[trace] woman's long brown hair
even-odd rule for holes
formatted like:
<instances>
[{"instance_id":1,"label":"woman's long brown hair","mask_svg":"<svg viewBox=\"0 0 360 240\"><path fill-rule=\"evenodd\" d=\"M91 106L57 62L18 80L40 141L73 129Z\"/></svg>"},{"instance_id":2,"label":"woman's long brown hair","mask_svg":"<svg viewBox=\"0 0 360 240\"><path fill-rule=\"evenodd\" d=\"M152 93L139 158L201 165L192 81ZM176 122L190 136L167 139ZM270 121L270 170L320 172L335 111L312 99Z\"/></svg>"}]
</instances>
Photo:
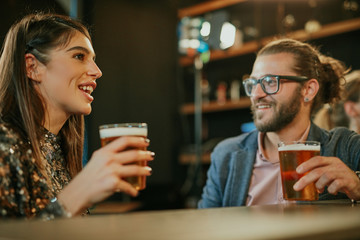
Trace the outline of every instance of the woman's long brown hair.
<instances>
[{"instance_id":1,"label":"woman's long brown hair","mask_svg":"<svg viewBox=\"0 0 360 240\"><path fill-rule=\"evenodd\" d=\"M26 72L25 57L25 53L31 53L41 62L46 65L50 60L48 55L50 50L67 45L76 32L81 32L91 41L88 30L83 24L66 16L51 14L38 13L29 15L13 25L10 29L4 42L0 59L0 109L1 117L6 121L14 125L21 133L26 140L30 141L35 163L45 177L43 157L40 151L40 140L43 134L42 129L45 120L46 108L45 103L35 89L32 82L27 76ZM71 176L75 176L82 168L82 159L84 135L84 119L83 115L71 115L58 134L62 137L62 146L65 156L66 164Z\"/></svg>"}]
</instances>

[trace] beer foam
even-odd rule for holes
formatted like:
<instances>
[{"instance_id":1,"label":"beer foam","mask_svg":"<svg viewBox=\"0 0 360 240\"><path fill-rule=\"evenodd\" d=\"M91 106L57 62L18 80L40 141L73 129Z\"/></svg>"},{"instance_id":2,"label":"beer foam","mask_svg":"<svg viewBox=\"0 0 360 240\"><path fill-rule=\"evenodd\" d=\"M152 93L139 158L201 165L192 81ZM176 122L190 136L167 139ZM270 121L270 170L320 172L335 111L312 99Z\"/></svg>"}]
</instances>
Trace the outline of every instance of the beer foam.
<instances>
[{"instance_id":1,"label":"beer foam","mask_svg":"<svg viewBox=\"0 0 360 240\"><path fill-rule=\"evenodd\" d=\"M290 145L282 146L278 148L278 151L298 151L302 150L313 151L320 151L320 145L315 145L297 144L292 144Z\"/></svg>"},{"instance_id":2,"label":"beer foam","mask_svg":"<svg viewBox=\"0 0 360 240\"><path fill-rule=\"evenodd\" d=\"M128 135L135 136L144 136L146 137L148 133L147 128L138 128L122 127L118 127L116 128L108 128L100 129L100 138L104 138L120 136L130 136Z\"/></svg>"}]
</instances>

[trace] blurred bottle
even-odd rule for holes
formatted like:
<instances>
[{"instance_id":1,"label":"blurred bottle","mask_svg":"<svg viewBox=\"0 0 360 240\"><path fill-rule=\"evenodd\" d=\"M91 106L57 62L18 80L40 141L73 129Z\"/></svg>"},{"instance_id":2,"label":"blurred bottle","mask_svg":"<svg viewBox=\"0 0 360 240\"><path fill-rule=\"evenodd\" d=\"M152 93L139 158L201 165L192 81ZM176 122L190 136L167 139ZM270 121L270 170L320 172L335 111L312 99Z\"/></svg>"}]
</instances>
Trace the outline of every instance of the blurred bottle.
<instances>
[{"instance_id":1,"label":"blurred bottle","mask_svg":"<svg viewBox=\"0 0 360 240\"><path fill-rule=\"evenodd\" d=\"M202 102L205 103L209 103L210 99L210 89L211 91L210 86L208 80L205 78L203 78L201 82L201 86Z\"/></svg>"},{"instance_id":2,"label":"blurred bottle","mask_svg":"<svg viewBox=\"0 0 360 240\"><path fill-rule=\"evenodd\" d=\"M218 84L216 92L217 102L220 103L225 103L227 98L226 96L227 90L227 84L224 82L222 81Z\"/></svg>"},{"instance_id":3,"label":"blurred bottle","mask_svg":"<svg viewBox=\"0 0 360 240\"><path fill-rule=\"evenodd\" d=\"M240 98L240 85L241 85L239 80L236 79L231 82L230 93L230 99L233 100L239 100Z\"/></svg>"},{"instance_id":4,"label":"blurred bottle","mask_svg":"<svg viewBox=\"0 0 360 240\"><path fill-rule=\"evenodd\" d=\"M232 23L236 28L234 44L233 45L231 48L238 48L242 47L244 40L244 34L242 30L241 29L241 22L238 20L233 20Z\"/></svg>"}]
</instances>

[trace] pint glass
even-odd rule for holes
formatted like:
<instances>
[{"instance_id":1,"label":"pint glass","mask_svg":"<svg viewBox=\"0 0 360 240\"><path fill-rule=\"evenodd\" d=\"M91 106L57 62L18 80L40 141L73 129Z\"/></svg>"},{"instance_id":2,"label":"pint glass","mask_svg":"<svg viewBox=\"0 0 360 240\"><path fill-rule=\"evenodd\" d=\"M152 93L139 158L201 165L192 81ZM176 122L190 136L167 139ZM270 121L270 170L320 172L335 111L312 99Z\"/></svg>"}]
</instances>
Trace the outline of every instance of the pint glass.
<instances>
[{"instance_id":1,"label":"pint glass","mask_svg":"<svg viewBox=\"0 0 360 240\"><path fill-rule=\"evenodd\" d=\"M304 189L300 191L295 191L292 186L303 176L307 174L298 174L296 171L297 166L315 156L320 155L320 143L315 141L296 141L294 142L280 142L278 145L279 156L282 182L283 194L284 199L290 200L309 201L318 200L318 193L314 183L307 185Z\"/></svg>"},{"instance_id":2,"label":"pint glass","mask_svg":"<svg viewBox=\"0 0 360 240\"><path fill-rule=\"evenodd\" d=\"M111 124L101 125L99 128L100 137L101 141L101 145L104 146L117 138L124 136L140 136L146 138L148 134L147 123L119 123L117 124ZM140 190L145 189L146 185L146 176L136 176L132 177L128 177L124 179L131 184L135 189ZM140 166L147 166L147 161L138 161L136 164ZM141 150L146 150L146 148L141 148Z\"/></svg>"}]
</instances>

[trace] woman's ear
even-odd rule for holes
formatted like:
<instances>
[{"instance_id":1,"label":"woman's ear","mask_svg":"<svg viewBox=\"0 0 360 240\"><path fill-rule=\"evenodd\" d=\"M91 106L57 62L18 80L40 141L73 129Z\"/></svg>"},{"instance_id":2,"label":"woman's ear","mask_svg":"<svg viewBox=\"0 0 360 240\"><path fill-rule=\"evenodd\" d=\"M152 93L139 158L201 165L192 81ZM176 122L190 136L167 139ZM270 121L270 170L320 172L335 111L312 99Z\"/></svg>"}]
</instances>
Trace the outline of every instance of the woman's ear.
<instances>
[{"instance_id":1,"label":"woman's ear","mask_svg":"<svg viewBox=\"0 0 360 240\"><path fill-rule=\"evenodd\" d=\"M309 102L312 101L315 97L319 90L319 84L317 80L315 79L310 79L304 84L304 88L303 95L305 102Z\"/></svg>"},{"instance_id":2,"label":"woman's ear","mask_svg":"<svg viewBox=\"0 0 360 240\"><path fill-rule=\"evenodd\" d=\"M37 82L41 82L41 79L40 79L38 74L39 62L34 55L30 53L26 53L25 55L26 73L28 78L32 80Z\"/></svg>"}]
</instances>

